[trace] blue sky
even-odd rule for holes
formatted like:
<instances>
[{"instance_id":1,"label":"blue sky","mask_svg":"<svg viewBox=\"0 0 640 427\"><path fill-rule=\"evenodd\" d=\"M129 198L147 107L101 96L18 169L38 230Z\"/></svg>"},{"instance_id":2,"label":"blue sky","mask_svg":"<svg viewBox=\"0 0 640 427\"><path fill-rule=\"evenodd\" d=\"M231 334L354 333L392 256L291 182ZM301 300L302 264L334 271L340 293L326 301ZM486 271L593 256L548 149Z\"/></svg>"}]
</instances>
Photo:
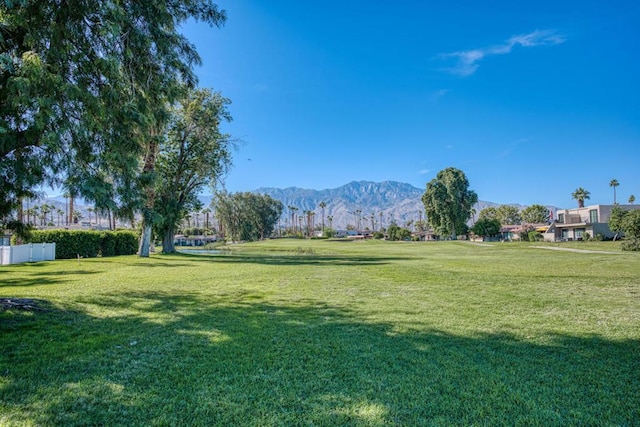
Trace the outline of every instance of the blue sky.
<instances>
[{"instance_id":1,"label":"blue sky","mask_svg":"<svg viewBox=\"0 0 640 427\"><path fill-rule=\"evenodd\" d=\"M373 1L339 1L229 0L216 3L228 13L227 23L219 30L191 22L182 30L198 49L204 62L197 70L201 86L218 90L233 101L229 109L235 120L224 129L241 141L225 186L232 191L247 191L262 187L334 188L354 180L403 181L422 188L442 169L452 166L464 171L481 199L498 203L546 204L572 208L571 193L579 186L591 191L590 203L612 203L611 178L619 180L618 200L625 202L632 193L640 200L640 58L637 45L640 40L640 3L629 1L598 2L594 1L483 2Z\"/></svg>"}]
</instances>

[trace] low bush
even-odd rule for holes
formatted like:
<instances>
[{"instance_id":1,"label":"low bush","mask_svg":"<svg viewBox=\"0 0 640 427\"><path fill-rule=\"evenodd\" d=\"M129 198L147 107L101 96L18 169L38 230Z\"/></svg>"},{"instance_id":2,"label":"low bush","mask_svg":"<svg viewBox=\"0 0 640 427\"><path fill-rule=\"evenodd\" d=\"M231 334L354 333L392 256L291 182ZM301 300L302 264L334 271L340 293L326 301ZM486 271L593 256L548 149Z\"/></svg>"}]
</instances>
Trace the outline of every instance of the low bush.
<instances>
[{"instance_id":1,"label":"low bush","mask_svg":"<svg viewBox=\"0 0 640 427\"><path fill-rule=\"evenodd\" d=\"M622 241L621 245L621 249L624 251L640 251L640 238L630 238Z\"/></svg>"},{"instance_id":2,"label":"low bush","mask_svg":"<svg viewBox=\"0 0 640 427\"><path fill-rule=\"evenodd\" d=\"M533 242L543 241L543 237L540 232L535 231L531 231L527 233L528 241Z\"/></svg>"},{"instance_id":3,"label":"low bush","mask_svg":"<svg viewBox=\"0 0 640 427\"><path fill-rule=\"evenodd\" d=\"M78 230L66 230L59 229L55 230L37 230L32 232L27 243L56 243L56 259L66 259L75 258L79 256L88 258L92 257L101 256L131 255L137 253L137 246L138 238L135 232L127 230L123 230L114 232L108 231Z\"/></svg>"},{"instance_id":4,"label":"low bush","mask_svg":"<svg viewBox=\"0 0 640 427\"><path fill-rule=\"evenodd\" d=\"M132 255L137 253L138 249L138 244L139 236L136 232L129 230L118 230L113 233L115 237L115 255Z\"/></svg>"}]
</instances>

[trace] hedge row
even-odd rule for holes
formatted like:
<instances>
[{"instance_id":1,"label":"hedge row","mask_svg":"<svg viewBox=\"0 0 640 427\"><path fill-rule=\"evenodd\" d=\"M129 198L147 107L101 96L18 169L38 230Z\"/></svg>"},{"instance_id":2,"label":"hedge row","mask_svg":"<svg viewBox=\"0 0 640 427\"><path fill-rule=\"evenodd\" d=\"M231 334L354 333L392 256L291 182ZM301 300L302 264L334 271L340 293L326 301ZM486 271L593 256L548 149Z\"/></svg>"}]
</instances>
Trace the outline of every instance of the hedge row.
<instances>
[{"instance_id":1,"label":"hedge row","mask_svg":"<svg viewBox=\"0 0 640 427\"><path fill-rule=\"evenodd\" d=\"M79 256L84 257L131 255L136 253L138 249L138 236L136 232L128 230L108 231L66 230L59 230L38 230L32 231L29 239L29 243L56 243L56 259L66 259L75 258Z\"/></svg>"}]
</instances>

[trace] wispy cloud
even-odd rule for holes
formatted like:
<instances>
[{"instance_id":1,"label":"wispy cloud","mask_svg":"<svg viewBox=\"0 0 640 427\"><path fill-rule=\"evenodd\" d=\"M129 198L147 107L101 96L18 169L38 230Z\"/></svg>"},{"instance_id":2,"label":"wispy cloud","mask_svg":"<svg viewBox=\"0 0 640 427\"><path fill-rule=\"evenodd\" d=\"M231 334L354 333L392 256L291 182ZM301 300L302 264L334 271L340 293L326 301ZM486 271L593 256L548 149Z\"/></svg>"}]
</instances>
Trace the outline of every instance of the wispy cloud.
<instances>
[{"instance_id":1,"label":"wispy cloud","mask_svg":"<svg viewBox=\"0 0 640 427\"><path fill-rule=\"evenodd\" d=\"M423 175L428 174L430 171L430 169L423 169L419 171L418 174Z\"/></svg>"},{"instance_id":2,"label":"wispy cloud","mask_svg":"<svg viewBox=\"0 0 640 427\"><path fill-rule=\"evenodd\" d=\"M499 153L498 157L501 158L505 158L510 156L511 154L518 146L532 142L534 140L531 138L522 138L518 140L511 143L509 147L508 147L500 153Z\"/></svg>"},{"instance_id":3,"label":"wispy cloud","mask_svg":"<svg viewBox=\"0 0 640 427\"><path fill-rule=\"evenodd\" d=\"M448 89L441 89L436 91L431 95L430 100L432 102L436 102L441 98L446 95L449 91Z\"/></svg>"},{"instance_id":4,"label":"wispy cloud","mask_svg":"<svg viewBox=\"0 0 640 427\"><path fill-rule=\"evenodd\" d=\"M530 33L513 36L501 44L483 48L440 54L439 57L443 59L450 59L454 61L454 65L445 70L451 73L462 76L468 76L473 74L478 68L480 63L486 56L509 54L516 46L527 47L531 47L560 44L565 42L566 38L554 30L537 30Z\"/></svg>"}]
</instances>

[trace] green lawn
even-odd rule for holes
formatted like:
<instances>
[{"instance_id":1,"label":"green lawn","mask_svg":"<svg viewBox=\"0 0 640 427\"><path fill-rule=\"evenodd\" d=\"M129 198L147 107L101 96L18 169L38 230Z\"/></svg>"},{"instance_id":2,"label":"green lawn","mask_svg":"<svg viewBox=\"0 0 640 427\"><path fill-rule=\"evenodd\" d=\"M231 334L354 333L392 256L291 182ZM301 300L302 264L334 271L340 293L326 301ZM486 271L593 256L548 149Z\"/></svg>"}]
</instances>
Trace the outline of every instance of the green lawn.
<instances>
[{"instance_id":1,"label":"green lawn","mask_svg":"<svg viewBox=\"0 0 640 427\"><path fill-rule=\"evenodd\" d=\"M464 242L405 243L284 240L234 246L228 253L212 256L184 255L85 259L0 267L0 297L35 298L43 311L0 310L0 425L357 425L368 426L395 425L640 425L640 253L595 254L545 250L518 243L476 245ZM588 249L617 251L617 246L593 244Z\"/></svg>"}]
</instances>

